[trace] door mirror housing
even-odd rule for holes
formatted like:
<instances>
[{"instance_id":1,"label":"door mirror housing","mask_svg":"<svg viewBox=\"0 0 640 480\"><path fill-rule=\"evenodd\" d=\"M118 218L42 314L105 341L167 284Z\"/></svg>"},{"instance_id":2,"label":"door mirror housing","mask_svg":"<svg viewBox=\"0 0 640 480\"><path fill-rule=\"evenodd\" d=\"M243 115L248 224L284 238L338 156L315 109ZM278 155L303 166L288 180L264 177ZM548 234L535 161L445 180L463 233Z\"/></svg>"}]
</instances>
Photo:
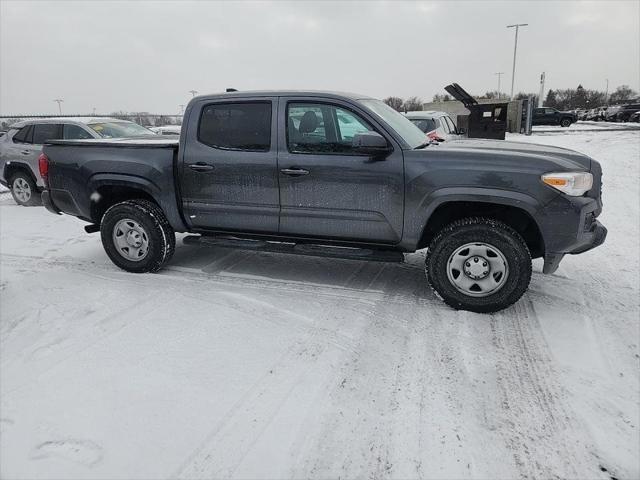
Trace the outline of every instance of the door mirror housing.
<instances>
[{"instance_id":1,"label":"door mirror housing","mask_svg":"<svg viewBox=\"0 0 640 480\"><path fill-rule=\"evenodd\" d=\"M355 134L352 141L352 146L355 151L360 153L379 154L390 152L391 149L387 141L383 136L376 132L368 131L369 132L357 133Z\"/></svg>"}]
</instances>

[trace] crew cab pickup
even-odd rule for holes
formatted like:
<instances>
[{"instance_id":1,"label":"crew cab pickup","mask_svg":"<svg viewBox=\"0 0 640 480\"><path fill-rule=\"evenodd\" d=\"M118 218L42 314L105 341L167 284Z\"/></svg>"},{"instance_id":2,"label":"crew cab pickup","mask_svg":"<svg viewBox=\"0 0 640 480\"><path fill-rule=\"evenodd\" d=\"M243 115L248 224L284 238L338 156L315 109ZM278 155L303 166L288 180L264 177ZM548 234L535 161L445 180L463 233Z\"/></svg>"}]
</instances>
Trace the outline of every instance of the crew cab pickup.
<instances>
[{"instance_id":1,"label":"crew cab pickup","mask_svg":"<svg viewBox=\"0 0 640 480\"><path fill-rule=\"evenodd\" d=\"M544 257L544 273L553 273L564 255L580 253L602 244L607 231L596 219L601 212L601 168L597 161L568 149L500 141L458 140L435 146L406 118L378 100L360 95L322 92L272 91L264 92L234 92L195 97L186 108L180 138L53 141L46 145L39 161L46 188L41 198L49 211L73 215L89 223L87 232L100 231L106 253L116 265L130 272L157 272L175 252L175 232L193 232L185 240L229 246L251 243L289 253L318 254L375 260L402 260L404 253L426 248L426 271L430 284L451 307L479 312L494 312L515 303L529 287L533 258Z\"/></svg>"},{"instance_id":2,"label":"crew cab pickup","mask_svg":"<svg viewBox=\"0 0 640 480\"><path fill-rule=\"evenodd\" d=\"M563 127L568 127L573 123L575 123L578 119L577 115L573 112L567 111L559 111L553 108L544 107L546 108L534 108L533 110L532 125L559 125Z\"/></svg>"}]
</instances>

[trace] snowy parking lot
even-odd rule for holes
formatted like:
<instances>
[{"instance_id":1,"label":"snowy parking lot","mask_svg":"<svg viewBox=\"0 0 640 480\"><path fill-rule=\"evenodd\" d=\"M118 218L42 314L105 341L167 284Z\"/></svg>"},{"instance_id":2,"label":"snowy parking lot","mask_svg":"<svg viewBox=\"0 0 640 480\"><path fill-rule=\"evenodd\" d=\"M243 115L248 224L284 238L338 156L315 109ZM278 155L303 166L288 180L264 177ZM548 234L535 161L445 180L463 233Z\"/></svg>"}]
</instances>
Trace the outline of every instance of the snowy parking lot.
<instances>
[{"instance_id":1,"label":"snowy parking lot","mask_svg":"<svg viewBox=\"0 0 640 480\"><path fill-rule=\"evenodd\" d=\"M492 316L455 311L443 304L428 288L423 269L424 252L408 255L402 265L239 251L179 244L169 267L157 274L135 275L118 270L103 252L99 234L87 235L78 219L50 214L41 207L17 207L8 193L0 194L0 447L2 478L390 478L558 478L603 479L640 477L639 284L640 131L565 131L551 127L530 137L512 135L509 139L571 148L591 156L604 165L604 211L600 219L610 232L605 245L578 256L566 256L557 273L545 277L537 259L529 292L514 306Z\"/></svg>"}]
</instances>

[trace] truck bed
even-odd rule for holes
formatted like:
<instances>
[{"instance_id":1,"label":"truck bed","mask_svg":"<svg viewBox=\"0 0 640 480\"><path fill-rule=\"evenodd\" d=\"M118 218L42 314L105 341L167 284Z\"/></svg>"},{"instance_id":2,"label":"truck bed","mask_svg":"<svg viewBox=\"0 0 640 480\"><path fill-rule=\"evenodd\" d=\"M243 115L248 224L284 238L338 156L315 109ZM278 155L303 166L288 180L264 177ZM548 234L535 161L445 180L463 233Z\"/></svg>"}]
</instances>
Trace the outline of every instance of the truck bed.
<instances>
[{"instance_id":1,"label":"truck bed","mask_svg":"<svg viewBox=\"0 0 640 480\"><path fill-rule=\"evenodd\" d=\"M101 204L104 196L112 197L132 188L142 190L160 204L169 221L176 231L184 231L184 224L181 212L181 205L176 187L177 169L176 165L179 140L163 138L129 138L127 139L106 139L62 140L52 141L45 145L43 150L49 159L48 198L53 208L65 213L79 217L91 223L98 223L104 210Z\"/></svg>"}]
</instances>

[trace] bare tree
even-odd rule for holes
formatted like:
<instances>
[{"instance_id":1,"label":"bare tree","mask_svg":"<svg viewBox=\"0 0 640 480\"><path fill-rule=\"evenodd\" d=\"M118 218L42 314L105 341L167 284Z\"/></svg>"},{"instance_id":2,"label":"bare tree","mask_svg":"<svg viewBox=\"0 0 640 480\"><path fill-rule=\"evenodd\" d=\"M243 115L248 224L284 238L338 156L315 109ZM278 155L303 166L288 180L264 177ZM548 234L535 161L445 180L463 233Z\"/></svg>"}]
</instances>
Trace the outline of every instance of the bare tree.
<instances>
[{"instance_id":1,"label":"bare tree","mask_svg":"<svg viewBox=\"0 0 640 480\"><path fill-rule=\"evenodd\" d=\"M622 103L626 101L635 99L638 95L638 93L632 89L627 85L623 85L618 87L617 87L615 91L610 95L609 100L610 104Z\"/></svg>"},{"instance_id":2,"label":"bare tree","mask_svg":"<svg viewBox=\"0 0 640 480\"><path fill-rule=\"evenodd\" d=\"M404 102L402 106L402 110L406 112L411 111L419 111L423 110L423 100L418 97L414 96L409 98Z\"/></svg>"},{"instance_id":3,"label":"bare tree","mask_svg":"<svg viewBox=\"0 0 640 480\"><path fill-rule=\"evenodd\" d=\"M386 98L382 101L397 111L401 111L402 109L403 103L404 103L402 98L393 96L391 96Z\"/></svg>"}]
</instances>

